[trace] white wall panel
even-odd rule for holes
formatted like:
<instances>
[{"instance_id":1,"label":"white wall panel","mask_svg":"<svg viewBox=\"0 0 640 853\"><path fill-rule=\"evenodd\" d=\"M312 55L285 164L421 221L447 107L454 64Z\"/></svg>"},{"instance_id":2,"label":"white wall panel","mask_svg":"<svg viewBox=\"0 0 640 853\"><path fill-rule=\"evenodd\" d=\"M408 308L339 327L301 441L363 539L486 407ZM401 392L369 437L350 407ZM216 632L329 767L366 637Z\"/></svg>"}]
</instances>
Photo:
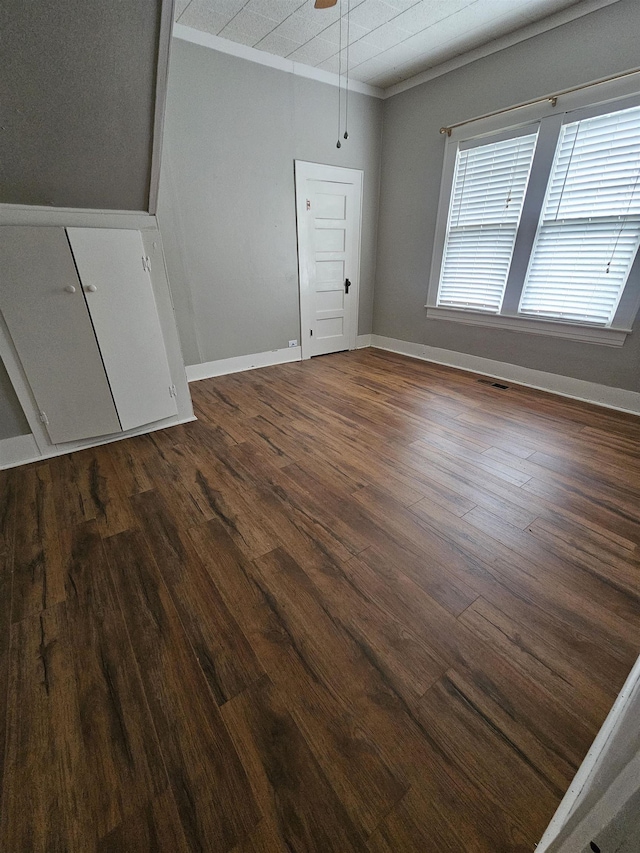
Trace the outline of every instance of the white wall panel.
<instances>
[{"instance_id":1,"label":"white wall panel","mask_svg":"<svg viewBox=\"0 0 640 853\"><path fill-rule=\"evenodd\" d=\"M166 351L149 273L143 266L145 252L140 233L134 230L85 228L68 228L67 232L98 340L114 400L124 431L177 414L176 400L169 391L172 385Z\"/></svg>"},{"instance_id":2,"label":"white wall panel","mask_svg":"<svg viewBox=\"0 0 640 853\"><path fill-rule=\"evenodd\" d=\"M54 444L120 432L121 428L64 229L56 227L5 226L0 229L0 268L2 272L2 286L0 290L0 307L38 406L48 419L47 430Z\"/></svg>"}]
</instances>

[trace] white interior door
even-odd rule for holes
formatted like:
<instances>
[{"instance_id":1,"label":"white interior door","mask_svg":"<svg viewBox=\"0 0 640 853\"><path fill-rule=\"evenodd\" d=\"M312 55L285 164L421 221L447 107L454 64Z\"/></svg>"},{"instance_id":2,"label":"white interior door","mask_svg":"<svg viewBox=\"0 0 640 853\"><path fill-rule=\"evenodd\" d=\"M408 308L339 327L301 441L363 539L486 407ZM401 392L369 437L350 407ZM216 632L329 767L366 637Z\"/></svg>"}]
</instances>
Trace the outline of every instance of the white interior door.
<instances>
[{"instance_id":1,"label":"white interior door","mask_svg":"<svg viewBox=\"0 0 640 853\"><path fill-rule=\"evenodd\" d=\"M147 261L140 233L134 230L89 228L66 228L69 240L98 340L105 367L123 430L127 430L175 415L177 409L164 341L154 297Z\"/></svg>"},{"instance_id":2,"label":"white interior door","mask_svg":"<svg viewBox=\"0 0 640 853\"><path fill-rule=\"evenodd\" d=\"M0 308L52 443L61 443L119 432L121 428L96 339L64 229L60 227L3 226L0 230Z\"/></svg>"},{"instance_id":3,"label":"white interior door","mask_svg":"<svg viewBox=\"0 0 640 853\"><path fill-rule=\"evenodd\" d=\"M301 318L301 341L303 358L355 348L357 335L362 197L362 171L297 161L295 162Z\"/></svg>"}]
</instances>

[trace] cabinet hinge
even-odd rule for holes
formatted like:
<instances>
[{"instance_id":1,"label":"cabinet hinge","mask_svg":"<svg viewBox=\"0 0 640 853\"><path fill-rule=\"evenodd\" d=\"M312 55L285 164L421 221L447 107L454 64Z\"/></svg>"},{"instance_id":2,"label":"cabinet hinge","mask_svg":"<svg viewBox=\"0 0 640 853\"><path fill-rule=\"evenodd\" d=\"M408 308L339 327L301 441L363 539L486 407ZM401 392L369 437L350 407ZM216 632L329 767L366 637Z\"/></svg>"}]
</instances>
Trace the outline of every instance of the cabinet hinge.
<instances>
[{"instance_id":1,"label":"cabinet hinge","mask_svg":"<svg viewBox=\"0 0 640 853\"><path fill-rule=\"evenodd\" d=\"M148 256L143 256L142 259L143 270L149 272L151 271L151 267L150 260Z\"/></svg>"},{"instance_id":2,"label":"cabinet hinge","mask_svg":"<svg viewBox=\"0 0 640 853\"><path fill-rule=\"evenodd\" d=\"M171 397L176 397L177 399L177 390L175 384L173 384L169 386L169 393Z\"/></svg>"},{"instance_id":3,"label":"cabinet hinge","mask_svg":"<svg viewBox=\"0 0 640 853\"><path fill-rule=\"evenodd\" d=\"M39 414L39 420L45 425L49 425L48 417L44 411L40 411Z\"/></svg>"}]
</instances>

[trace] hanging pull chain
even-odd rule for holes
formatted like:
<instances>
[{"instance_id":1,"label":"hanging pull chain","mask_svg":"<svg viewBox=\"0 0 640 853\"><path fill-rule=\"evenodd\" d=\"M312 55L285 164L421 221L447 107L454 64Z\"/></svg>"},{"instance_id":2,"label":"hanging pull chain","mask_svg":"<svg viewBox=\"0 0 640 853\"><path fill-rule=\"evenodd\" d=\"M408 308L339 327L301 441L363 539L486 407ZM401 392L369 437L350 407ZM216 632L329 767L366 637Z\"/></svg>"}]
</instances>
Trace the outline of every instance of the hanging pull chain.
<instances>
[{"instance_id":1,"label":"hanging pull chain","mask_svg":"<svg viewBox=\"0 0 640 853\"><path fill-rule=\"evenodd\" d=\"M347 66L346 71L346 88L345 99L346 103L345 108L345 126L344 139L347 140L349 135L348 132L348 119L349 97L349 69L350 61L349 57L350 47L350 0L348 0L347 7L347 49L346 62Z\"/></svg>"},{"instance_id":2,"label":"hanging pull chain","mask_svg":"<svg viewBox=\"0 0 640 853\"><path fill-rule=\"evenodd\" d=\"M571 168L577 141L581 127L578 123L573 141L569 158L564 176L561 190L557 205L555 217L554 221L558 221L559 216L565 190L569 173Z\"/></svg>"},{"instance_id":3,"label":"hanging pull chain","mask_svg":"<svg viewBox=\"0 0 640 853\"><path fill-rule=\"evenodd\" d=\"M341 110L341 88L342 66L342 0L339 0L339 63L338 100L338 116L337 135L338 137L336 147L341 149L340 134Z\"/></svg>"},{"instance_id":4,"label":"hanging pull chain","mask_svg":"<svg viewBox=\"0 0 640 853\"><path fill-rule=\"evenodd\" d=\"M635 193L638 186L640 175L640 162L639 165L639 169L636 176L633 188L630 195L626 213L621 218L620 228L617 234L615 242L610 259L607 264L605 272L606 274L610 274L610 268L615 256L621 236L628 219L633 201L635 200Z\"/></svg>"},{"instance_id":5,"label":"hanging pull chain","mask_svg":"<svg viewBox=\"0 0 640 853\"><path fill-rule=\"evenodd\" d=\"M510 174L511 182L507 192L507 198L505 204L505 209L508 209L510 204L512 200L512 195L515 178L516 165L519 161L519 157L521 148L521 141L519 141L517 147L515 154L513 163Z\"/></svg>"}]
</instances>

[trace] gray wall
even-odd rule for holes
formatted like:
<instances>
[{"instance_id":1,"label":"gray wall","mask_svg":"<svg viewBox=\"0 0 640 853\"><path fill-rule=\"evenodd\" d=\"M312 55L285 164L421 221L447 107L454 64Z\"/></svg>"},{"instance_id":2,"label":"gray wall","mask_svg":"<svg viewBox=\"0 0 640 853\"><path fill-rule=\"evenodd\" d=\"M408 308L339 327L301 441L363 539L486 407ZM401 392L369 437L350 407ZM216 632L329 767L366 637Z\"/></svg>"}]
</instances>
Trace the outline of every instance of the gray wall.
<instances>
[{"instance_id":1,"label":"gray wall","mask_svg":"<svg viewBox=\"0 0 640 853\"><path fill-rule=\"evenodd\" d=\"M2 57L0 88L0 202L74 207L148 210L156 71L161 0L57 0L4 0L0 5L0 41Z\"/></svg>"},{"instance_id":2,"label":"gray wall","mask_svg":"<svg viewBox=\"0 0 640 853\"><path fill-rule=\"evenodd\" d=\"M365 170L359 330L360 334L371 332L382 121L382 101L368 96L350 93L349 140L336 150L338 88L173 39L161 178L159 214L182 345L187 365L285 347L290 339L300 339L293 160L299 159Z\"/></svg>"},{"instance_id":3,"label":"gray wall","mask_svg":"<svg viewBox=\"0 0 640 853\"><path fill-rule=\"evenodd\" d=\"M437 320L426 320L425 306L445 145L439 127L639 66L640 1L624 0L385 100L380 209L373 331L380 335L457 351L640 392L640 321L636 321L634 334L618 349L548 337L468 326Z\"/></svg>"},{"instance_id":4,"label":"gray wall","mask_svg":"<svg viewBox=\"0 0 640 853\"><path fill-rule=\"evenodd\" d=\"M3 363L0 359L0 440L30 433L30 430L23 412Z\"/></svg>"}]
</instances>

